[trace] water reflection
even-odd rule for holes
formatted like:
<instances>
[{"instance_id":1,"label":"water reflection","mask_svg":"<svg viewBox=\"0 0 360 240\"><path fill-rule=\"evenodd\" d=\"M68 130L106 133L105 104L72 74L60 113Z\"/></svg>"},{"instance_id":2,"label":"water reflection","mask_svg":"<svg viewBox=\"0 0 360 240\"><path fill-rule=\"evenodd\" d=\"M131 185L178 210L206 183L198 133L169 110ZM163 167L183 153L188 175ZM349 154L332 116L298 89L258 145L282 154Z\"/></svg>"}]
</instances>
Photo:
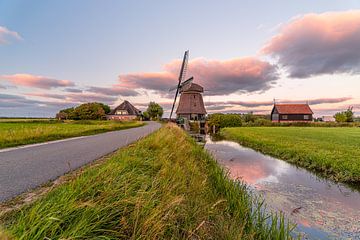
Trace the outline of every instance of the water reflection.
<instances>
[{"instance_id":1,"label":"water reflection","mask_svg":"<svg viewBox=\"0 0 360 240\"><path fill-rule=\"evenodd\" d=\"M237 179L241 179L263 195L268 206L272 209L279 211L283 211L290 219L298 224L298 231L305 233L304 238L315 239L360 239L360 195L358 191L354 191L344 185L331 182L320 178L306 170L298 168L284 161L264 155L251 149L243 147L237 143L229 141L222 141L214 142L208 139L205 148L213 154L219 163L227 168L231 177Z\"/></svg>"}]
</instances>

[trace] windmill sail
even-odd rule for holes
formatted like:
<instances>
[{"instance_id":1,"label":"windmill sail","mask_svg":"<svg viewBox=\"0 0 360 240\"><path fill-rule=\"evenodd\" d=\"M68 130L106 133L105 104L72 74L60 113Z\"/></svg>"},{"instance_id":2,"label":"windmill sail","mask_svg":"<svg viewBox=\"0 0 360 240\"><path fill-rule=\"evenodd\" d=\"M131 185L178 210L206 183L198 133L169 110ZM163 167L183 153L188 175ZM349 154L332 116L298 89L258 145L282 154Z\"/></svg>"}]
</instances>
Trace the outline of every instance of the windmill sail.
<instances>
[{"instance_id":1,"label":"windmill sail","mask_svg":"<svg viewBox=\"0 0 360 240\"><path fill-rule=\"evenodd\" d=\"M170 119L171 121L171 119L176 101L179 91L182 82L185 78L187 67L188 60L189 54L189 50L185 51L181 68L178 81L178 84L176 88L176 91L173 104L172 107L169 120Z\"/></svg>"}]
</instances>

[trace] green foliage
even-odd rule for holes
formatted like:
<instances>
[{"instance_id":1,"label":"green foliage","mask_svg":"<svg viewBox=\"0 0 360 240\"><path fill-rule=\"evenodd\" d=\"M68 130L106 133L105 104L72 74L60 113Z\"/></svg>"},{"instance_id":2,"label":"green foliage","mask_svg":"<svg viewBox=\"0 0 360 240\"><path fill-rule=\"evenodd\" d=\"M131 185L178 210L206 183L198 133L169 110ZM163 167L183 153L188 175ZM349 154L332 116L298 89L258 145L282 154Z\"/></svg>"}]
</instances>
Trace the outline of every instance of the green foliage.
<instances>
[{"instance_id":1,"label":"green foliage","mask_svg":"<svg viewBox=\"0 0 360 240\"><path fill-rule=\"evenodd\" d=\"M251 112L244 114L242 116L243 121L247 123L250 122L255 122L256 118L257 119L255 115Z\"/></svg>"},{"instance_id":2,"label":"green foliage","mask_svg":"<svg viewBox=\"0 0 360 240\"><path fill-rule=\"evenodd\" d=\"M105 112L102 106L98 103L84 103L86 104L82 104L74 109L74 119L79 120L97 120L105 118Z\"/></svg>"},{"instance_id":3,"label":"green foliage","mask_svg":"<svg viewBox=\"0 0 360 240\"><path fill-rule=\"evenodd\" d=\"M354 113L352 109L353 109L353 107L349 107L346 111L339 112L334 115L334 117L337 123L338 122L353 122L354 120Z\"/></svg>"},{"instance_id":4,"label":"green foliage","mask_svg":"<svg viewBox=\"0 0 360 240\"><path fill-rule=\"evenodd\" d=\"M59 121L46 120L36 121L20 121L16 122L0 122L0 148L10 147L32 143L36 143L65 138L99 133L108 131L125 129L128 128L142 126L142 122L131 122L109 121L82 120L76 121L68 120L63 122Z\"/></svg>"},{"instance_id":5,"label":"green foliage","mask_svg":"<svg viewBox=\"0 0 360 240\"><path fill-rule=\"evenodd\" d=\"M241 115L237 114L210 114L208 118L208 126L212 129L214 125L216 129L227 127L237 127L242 126L242 120Z\"/></svg>"},{"instance_id":6,"label":"green foliage","mask_svg":"<svg viewBox=\"0 0 360 240\"><path fill-rule=\"evenodd\" d=\"M163 113L163 108L158 104L154 102L150 102L146 111L149 115L150 119L158 120L162 117Z\"/></svg>"},{"instance_id":7,"label":"green foliage","mask_svg":"<svg viewBox=\"0 0 360 240\"><path fill-rule=\"evenodd\" d=\"M69 108L61 110L59 112L56 116L57 119L61 119L80 120L98 120L103 119L107 116L105 115L110 112L110 108L109 106L102 103L99 103L96 102L92 103L88 103L82 104L75 108Z\"/></svg>"},{"instance_id":8,"label":"green foliage","mask_svg":"<svg viewBox=\"0 0 360 240\"><path fill-rule=\"evenodd\" d=\"M58 111L60 112L56 114L56 118L59 119L63 120L72 119L74 118L74 108L72 107L70 108L65 109Z\"/></svg>"},{"instance_id":9,"label":"green foliage","mask_svg":"<svg viewBox=\"0 0 360 240\"><path fill-rule=\"evenodd\" d=\"M215 126L216 130L227 127L253 126L271 126L272 122L263 115L255 115L251 112L244 114L213 114L209 115L208 120L208 125L210 129L211 132L213 128Z\"/></svg>"},{"instance_id":10,"label":"green foliage","mask_svg":"<svg viewBox=\"0 0 360 240\"><path fill-rule=\"evenodd\" d=\"M331 128L317 127L243 127L241 128L229 128L223 129L222 134L227 138L239 142L243 145L253 148L264 153L269 154L282 159L317 172L336 181L360 183L360 128L339 128L333 127Z\"/></svg>"},{"instance_id":11,"label":"green foliage","mask_svg":"<svg viewBox=\"0 0 360 240\"><path fill-rule=\"evenodd\" d=\"M261 202L251 196L246 186L239 182L228 179L225 171L199 146L174 124L169 124L150 136L116 153L105 161L80 171L66 183L55 188L50 192L33 203L2 217L2 221L7 234L19 239L179 239L290 239L289 230L282 218L264 213Z\"/></svg>"},{"instance_id":12,"label":"green foliage","mask_svg":"<svg viewBox=\"0 0 360 240\"><path fill-rule=\"evenodd\" d=\"M142 113L143 119L143 120L147 121L150 120L150 116L148 112L146 111Z\"/></svg>"},{"instance_id":13,"label":"green foliage","mask_svg":"<svg viewBox=\"0 0 360 240\"><path fill-rule=\"evenodd\" d=\"M105 113L106 114L110 113L111 109L109 108L111 107L103 103L99 103L99 104L103 109Z\"/></svg>"}]
</instances>

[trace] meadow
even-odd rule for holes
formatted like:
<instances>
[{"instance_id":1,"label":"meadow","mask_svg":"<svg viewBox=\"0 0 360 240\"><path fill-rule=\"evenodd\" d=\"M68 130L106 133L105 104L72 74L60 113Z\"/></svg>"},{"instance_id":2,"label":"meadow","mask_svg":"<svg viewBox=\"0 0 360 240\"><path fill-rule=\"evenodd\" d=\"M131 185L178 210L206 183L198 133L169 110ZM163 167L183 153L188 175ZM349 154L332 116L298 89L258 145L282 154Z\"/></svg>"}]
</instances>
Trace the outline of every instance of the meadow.
<instances>
[{"instance_id":1,"label":"meadow","mask_svg":"<svg viewBox=\"0 0 360 240\"><path fill-rule=\"evenodd\" d=\"M4 235L15 239L291 239L289 225L285 224L282 216L264 214L262 202L250 194L246 186L239 182L229 179L226 172L207 153L179 128L172 124L167 124L156 132L132 145L118 151L100 163L88 166L72 174L66 182L54 188L45 195L19 209L17 208L0 216L0 223Z\"/></svg>"},{"instance_id":2,"label":"meadow","mask_svg":"<svg viewBox=\"0 0 360 240\"><path fill-rule=\"evenodd\" d=\"M233 140L240 143L240 144L281 159L316 172L325 177L341 182L356 183L360 183L360 128L352 127L345 128L345 127L338 128L334 127L329 128L309 127L242 127L238 128L228 128L222 129L221 133L226 139Z\"/></svg>"},{"instance_id":3,"label":"meadow","mask_svg":"<svg viewBox=\"0 0 360 240\"><path fill-rule=\"evenodd\" d=\"M62 121L51 120L7 119L7 122L3 119L0 123L0 148L12 147L22 145L34 143L38 143L47 141L79 136L89 135L109 131L118 130L142 126L144 123L138 122L103 121L97 121L93 120L89 121L68 121L60 122Z\"/></svg>"}]
</instances>

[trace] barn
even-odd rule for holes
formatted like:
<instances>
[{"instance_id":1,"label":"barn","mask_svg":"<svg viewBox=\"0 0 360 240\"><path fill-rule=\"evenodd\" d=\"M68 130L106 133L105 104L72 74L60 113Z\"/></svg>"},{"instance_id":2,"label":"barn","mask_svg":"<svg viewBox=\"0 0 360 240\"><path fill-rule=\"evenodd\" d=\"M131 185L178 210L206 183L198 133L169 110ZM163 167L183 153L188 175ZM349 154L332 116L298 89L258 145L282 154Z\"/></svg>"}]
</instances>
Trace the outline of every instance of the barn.
<instances>
[{"instance_id":1,"label":"barn","mask_svg":"<svg viewBox=\"0 0 360 240\"><path fill-rule=\"evenodd\" d=\"M308 104L274 104L273 108L271 112L271 120L274 122L308 122L313 120L313 112Z\"/></svg>"},{"instance_id":2,"label":"barn","mask_svg":"<svg viewBox=\"0 0 360 240\"><path fill-rule=\"evenodd\" d=\"M129 101L125 100L125 101L115 108L106 116L108 120L134 120L139 117L141 117L141 111L134 107Z\"/></svg>"}]
</instances>

